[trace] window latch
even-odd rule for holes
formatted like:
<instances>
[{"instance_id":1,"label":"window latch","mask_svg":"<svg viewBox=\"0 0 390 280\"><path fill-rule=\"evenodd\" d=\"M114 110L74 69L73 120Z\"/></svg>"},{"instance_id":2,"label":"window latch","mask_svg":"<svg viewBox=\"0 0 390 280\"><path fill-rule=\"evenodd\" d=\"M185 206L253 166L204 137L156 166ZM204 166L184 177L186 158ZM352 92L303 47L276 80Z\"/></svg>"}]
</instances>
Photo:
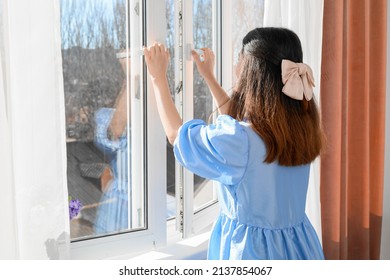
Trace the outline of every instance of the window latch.
<instances>
[{"instance_id":1,"label":"window latch","mask_svg":"<svg viewBox=\"0 0 390 280\"><path fill-rule=\"evenodd\" d=\"M175 94L180 94L182 91L183 87L183 83L181 80L177 86L176 86L175 90Z\"/></svg>"}]
</instances>

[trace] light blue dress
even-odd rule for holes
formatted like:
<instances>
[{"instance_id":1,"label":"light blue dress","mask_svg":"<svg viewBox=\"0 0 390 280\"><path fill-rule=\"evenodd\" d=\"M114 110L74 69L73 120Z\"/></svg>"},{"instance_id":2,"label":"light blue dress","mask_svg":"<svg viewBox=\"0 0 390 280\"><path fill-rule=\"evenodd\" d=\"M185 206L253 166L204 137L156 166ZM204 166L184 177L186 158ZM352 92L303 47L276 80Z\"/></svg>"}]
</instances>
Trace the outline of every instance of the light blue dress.
<instances>
[{"instance_id":1,"label":"light blue dress","mask_svg":"<svg viewBox=\"0 0 390 280\"><path fill-rule=\"evenodd\" d=\"M113 233L123 230L128 229L129 192L128 179L128 140L125 132L118 140L112 140L108 135L108 129L115 110L111 108L100 108L95 114L95 144L102 152L109 163L111 168L113 178L107 191L103 193L97 212L97 217L95 223L95 234Z\"/></svg>"},{"instance_id":2,"label":"light blue dress","mask_svg":"<svg viewBox=\"0 0 390 280\"><path fill-rule=\"evenodd\" d=\"M227 115L222 115L217 118L216 124L207 125L201 120L193 120L183 124L175 141L174 146L175 157L184 167L201 176L218 182L218 196L220 208L220 214L213 228L209 243L208 259L324 259L322 248L315 231L305 213L305 207L310 165L287 167L281 166L276 162L268 164L263 162L266 154L266 147L261 138L244 122L239 122Z\"/></svg>"}]
</instances>

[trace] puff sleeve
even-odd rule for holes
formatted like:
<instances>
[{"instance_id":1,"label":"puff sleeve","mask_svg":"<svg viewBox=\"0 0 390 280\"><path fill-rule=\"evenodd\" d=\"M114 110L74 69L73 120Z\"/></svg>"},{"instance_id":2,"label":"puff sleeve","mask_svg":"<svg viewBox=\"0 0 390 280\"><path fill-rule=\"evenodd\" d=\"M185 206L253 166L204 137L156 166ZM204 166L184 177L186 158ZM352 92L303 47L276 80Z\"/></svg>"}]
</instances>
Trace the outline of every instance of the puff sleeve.
<instances>
[{"instance_id":1,"label":"puff sleeve","mask_svg":"<svg viewBox=\"0 0 390 280\"><path fill-rule=\"evenodd\" d=\"M103 152L108 154L112 154L122 149L126 148L127 144L126 137L124 136L118 138L120 139L113 140L109 138L108 133L108 129L115 110L111 108L102 108L97 110L95 114L95 133L94 142L97 147Z\"/></svg>"},{"instance_id":2,"label":"puff sleeve","mask_svg":"<svg viewBox=\"0 0 390 280\"><path fill-rule=\"evenodd\" d=\"M192 120L183 124L179 130L178 135L174 143L174 150L175 158L186 168L192 172L202 177L218 181L225 185L234 185L240 182L245 172L248 161L248 137L245 130L239 122L227 115L221 115L216 119L216 124L206 125L204 121L200 120Z\"/></svg>"}]
</instances>

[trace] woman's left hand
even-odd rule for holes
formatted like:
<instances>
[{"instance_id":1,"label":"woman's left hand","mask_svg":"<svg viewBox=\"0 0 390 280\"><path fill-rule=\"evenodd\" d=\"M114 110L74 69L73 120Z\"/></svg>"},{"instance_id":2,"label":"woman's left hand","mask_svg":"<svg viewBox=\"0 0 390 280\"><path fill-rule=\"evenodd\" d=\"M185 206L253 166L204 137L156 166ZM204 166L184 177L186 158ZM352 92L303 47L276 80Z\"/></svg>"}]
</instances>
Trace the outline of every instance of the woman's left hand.
<instances>
[{"instance_id":1,"label":"woman's left hand","mask_svg":"<svg viewBox=\"0 0 390 280\"><path fill-rule=\"evenodd\" d=\"M148 69L150 75L153 81L159 80L162 78L166 78L166 75L168 67L170 57L168 49L162 44L155 43L154 45L148 47L148 48L144 47L143 51L144 53L145 59Z\"/></svg>"},{"instance_id":2,"label":"woman's left hand","mask_svg":"<svg viewBox=\"0 0 390 280\"><path fill-rule=\"evenodd\" d=\"M194 50L192 50L192 56L195 63L197 67L199 73L206 81L215 77L214 72L215 59L215 55L213 51L209 48L200 48L203 52L203 62L201 59L199 54Z\"/></svg>"}]
</instances>

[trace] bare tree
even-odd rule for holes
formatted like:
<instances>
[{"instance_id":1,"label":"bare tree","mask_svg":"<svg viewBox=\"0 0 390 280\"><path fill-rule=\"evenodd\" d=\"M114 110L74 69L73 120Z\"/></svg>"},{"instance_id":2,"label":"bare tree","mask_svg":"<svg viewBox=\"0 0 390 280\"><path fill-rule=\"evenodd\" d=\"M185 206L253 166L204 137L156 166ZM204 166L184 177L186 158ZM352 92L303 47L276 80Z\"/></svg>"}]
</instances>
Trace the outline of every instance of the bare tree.
<instances>
[{"instance_id":1,"label":"bare tree","mask_svg":"<svg viewBox=\"0 0 390 280\"><path fill-rule=\"evenodd\" d=\"M115 48L120 49L125 49L126 47L127 36L126 35L126 2L122 0L116 0L115 4L113 5L114 13L114 22Z\"/></svg>"},{"instance_id":2,"label":"bare tree","mask_svg":"<svg viewBox=\"0 0 390 280\"><path fill-rule=\"evenodd\" d=\"M107 2L103 1L93 1L61 0L61 27L64 85L65 89L66 115L68 137L78 141L92 141L94 128L93 116L96 110L101 107L112 107L124 76L115 55L119 49L126 46L126 0L116 0L111 9L108 9Z\"/></svg>"},{"instance_id":3,"label":"bare tree","mask_svg":"<svg viewBox=\"0 0 390 280\"><path fill-rule=\"evenodd\" d=\"M175 87L175 77L174 62L173 64L175 53L175 33L174 24L175 20L174 1L172 0L167 0L165 1L166 7L166 25L167 23L166 31L167 29L166 45L169 50L172 62L168 65L168 69L167 73L170 90L173 97L174 97Z\"/></svg>"},{"instance_id":4,"label":"bare tree","mask_svg":"<svg viewBox=\"0 0 390 280\"><path fill-rule=\"evenodd\" d=\"M198 0L194 2L193 13L193 33L194 47L196 48L207 47L212 48L213 46L212 36L213 32L212 25L212 0ZM194 117L207 121L210 114L211 114L213 101L210 93L206 84L194 65Z\"/></svg>"}]
</instances>

